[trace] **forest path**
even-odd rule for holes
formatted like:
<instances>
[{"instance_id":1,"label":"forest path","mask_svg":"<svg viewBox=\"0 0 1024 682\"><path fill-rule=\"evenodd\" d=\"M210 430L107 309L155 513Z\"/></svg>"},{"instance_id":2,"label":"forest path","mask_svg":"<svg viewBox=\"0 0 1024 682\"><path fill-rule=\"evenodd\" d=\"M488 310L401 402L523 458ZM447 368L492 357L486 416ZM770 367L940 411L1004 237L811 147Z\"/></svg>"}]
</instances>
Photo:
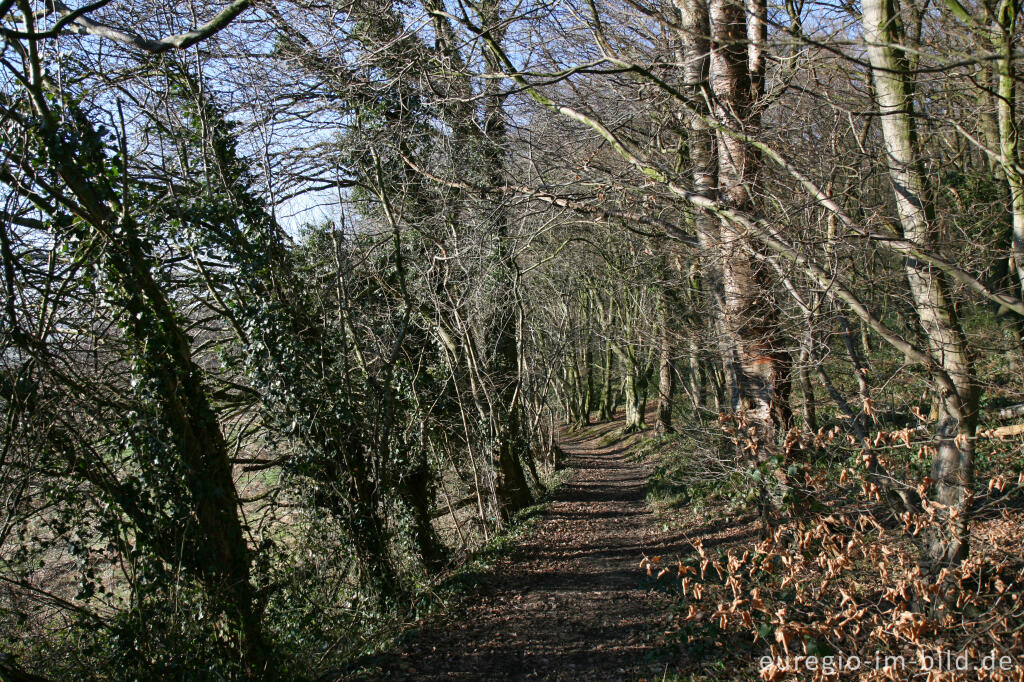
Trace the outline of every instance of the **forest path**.
<instances>
[{"instance_id":1,"label":"forest path","mask_svg":"<svg viewBox=\"0 0 1024 682\"><path fill-rule=\"evenodd\" d=\"M551 680L610 680L661 679L665 664L653 660L659 623L665 619L667 604L638 566L643 555L675 555L682 545L680 536L664 534L645 498L648 468L628 455L632 439L602 446L602 436L622 427L621 421L587 429L585 437L566 437L559 441L575 474L554 497L537 523L529 529L511 553L497 561L492 570L480 579L479 589L452 612L426 625L416 638L382 660L372 679Z\"/></svg>"}]
</instances>

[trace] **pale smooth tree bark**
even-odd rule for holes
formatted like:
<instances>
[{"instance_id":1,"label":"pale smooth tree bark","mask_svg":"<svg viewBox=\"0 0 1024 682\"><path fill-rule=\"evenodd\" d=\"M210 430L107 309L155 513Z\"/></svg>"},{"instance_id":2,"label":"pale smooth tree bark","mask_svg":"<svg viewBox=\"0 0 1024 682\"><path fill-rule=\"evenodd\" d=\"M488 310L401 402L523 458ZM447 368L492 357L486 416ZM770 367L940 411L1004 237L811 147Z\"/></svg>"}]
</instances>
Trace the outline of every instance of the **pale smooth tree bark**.
<instances>
[{"instance_id":1,"label":"pale smooth tree bark","mask_svg":"<svg viewBox=\"0 0 1024 682\"><path fill-rule=\"evenodd\" d=\"M1017 28L1017 20L1021 7L1019 0L999 0L994 13L993 42L997 56L996 69L998 74L997 111L1000 165L1009 191L1012 222L1010 257L1019 287L1014 296L1024 292L1024 176L1020 171L1019 134L1016 107L1017 92L1013 50ZM1018 334L1018 344L1024 342L1022 325L1019 320L1015 328Z\"/></svg>"},{"instance_id":2,"label":"pale smooth tree bark","mask_svg":"<svg viewBox=\"0 0 1024 682\"><path fill-rule=\"evenodd\" d=\"M717 159L715 151L715 136L705 117L710 114L706 105L711 96L709 79L710 27L706 0L674 0L680 16L680 39L684 84L691 106L684 114L691 186L696 195L712 201L716 196L717 174ZM722 273L718 256L720 238L719 219L708 211L696 209L694 213L694 225L701 257L700 262L701 287L707 297L712 320L710 327L717 341L723 363L729 355L729 346L725 339L724 313L725 307Z\"/></svg>"},{"instance_id":3,"label":"pale smooth tree bark","mask_svg":"<svg viewBox=\"0 0 1024 682\"><path fill-rule=\"evenodd\" d=\"M936 432L937 448L932 467L932 477L937 483L937 501L948 508L945 527L932 542L931 559L938 565L958 562L967 555L973 480L974 436L977 414L977 393L972 366L965 338L955 313L944 274L921 260L908 256L905 260L906 274L917 316L927 338L933 378L937 385L940 411ZM881 124L889 175L895 195L897 210L905 239L923 249L932 250L935 239L934 214L920 158L913 114L913 82L900 46L902 37L896 0L864 0L863 5L863 26Z\"/></svg>"}]
</instances>

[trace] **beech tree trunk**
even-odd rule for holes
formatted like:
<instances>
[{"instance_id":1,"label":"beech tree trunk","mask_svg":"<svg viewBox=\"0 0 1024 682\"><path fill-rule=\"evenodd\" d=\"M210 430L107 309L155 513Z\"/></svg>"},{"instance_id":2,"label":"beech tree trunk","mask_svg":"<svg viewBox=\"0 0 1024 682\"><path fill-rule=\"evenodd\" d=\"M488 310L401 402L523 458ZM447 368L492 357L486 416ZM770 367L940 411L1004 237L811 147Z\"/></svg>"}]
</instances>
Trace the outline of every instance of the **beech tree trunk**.
<instances>
[{"instance_id":1,"label":"beech tree trunk","mask_svg":"<svg viewBox=\"0 0 1024 682\"><path fill-rule=\"evenodd\" d=\"M662 292L662 299L659 312L660 333L658 399L655 429L657 433L662 434L672 432L672 404L674 389L674 370L672 362L673 350L673 340L672 331L669 325L671 312L669 308L670 294L667 290Z\"/></svg>"},{"instance_id":2,"label":"beech tree trunk","mask_svg":"<svg viewBox=\"0 0 1024 682\"><path fill-rule=\"evenodd\" d=\"M1014 282L1012 294L1020 297L1024 292L1024 177L1019 170L1020 166L1019 134L1016 107L1017 88L1013 54L1020 4L1019 0L1000 0L995 13L995 26L993 30L994 46L998 58L995 64L997 75L997 100L998 144L1000 165L1009 195L1011 219L1009 258L1005 262L1007 279ZM1024 319L1012 313L1010 321L1018 350L1024 350Z\"/></svg>"},{"instance_id":3,"label":"beech tree trunk","mask_svg":"<svg viewBox=\"0 0 1024 682\"><path fill-rule=\"evenodd\" d=\"M998 75L997 105L1000 160L1004 176L1010 192L1010 204L1012 219L1012 234L1010 253L1019 286L1024 288L1024 178L1019 171L1019 135L1016 113L1016 85L1013 50L1020 4L1018 0L1001 0L998 4L995 17L994 44L998 57L996 64Z\"/></svg>"},{"instance_id":4,"label":"beech tree trunk","mask_svg":"<svg viewBox=\"0 0 1024 682\"><path fill-rule=\"evenodd\" d=\"M646 369L641 369L637 360L635 348L631 345L623 347L614 344L613 348L615 353L622 362L624 375L623 392L626 419L624 429L624 433L632 433L643 429L645 420L644 409L644 397L646 386L645 376Z\"/></svg>"},{"instance_id":5,"label":"beech tree trunk","mask_svg":"<svg viewBox=\"0 0 1024 682\"><path fill-rule=\"evenodd\" d=\"M724 303L724 335L727 345L726 366L732 409L741 420L754 427L761 445L771 446L779 441L789 426L788 384L789 358L779 339L776 306L769 278L748 250L758 248L728 221L721 221L718 247ZM747 9L741 0L709 0L709 16L711 37L709 78L713 99L712 116L723 126L751 133L759 124L754 102L763 84L763 63L759 46L750 37L760 41L762 27L747 24ZM724 205L744 212L757 212L753 192L758 180L759 159L748 144L720 131L716 134L719 198ZM754 19L763 14L761 8L751 6Z\"/></svg>"},{"instance_id":6,"label":"beech tree trunk","mask_svg":"<svg viewBox=\"0 0 1024 682\"><path fill-rule=\"evenodd\" d=\"M674 0L680 15L680 36L684 81L695 109L686 114L686 132L692 187L696 194L709 199L715 199L717 180L717 157L715 151L715 134L702 116L711 114L703 104L711 98L709 76L710 26L706 0ZM700 288L707 297L711 320L709 327L717 343L723 366L730 353L725 330L725 297L722 282L722 272L718 255L721 237L718 218L706 211L696 210L694 216L694 224L700 252ZM691 342L691 374L695 396L701 397L703 387L699 379L704 354L698 350L697 342L694 338ZM714 384L716 411L722 407L716 377L712 368L704 368L712 370L710 378Z\"/></svg>"},{"instance_id":7,"label":"beech tree trunk","mask_svg":"<svg viewBox=\"0 0 1024 682\"><path fill-rule=\"evenodd\" d=\"M938 565L957 563L967 556L974 469L974 436L977 414L977 392L966 341L948 294L948 287L944 274L923 262L909 256L905 261L906 275L918 318L927 338L930 355L935 360L931 370L939 401L939 413L936 431L937 451L932 463L932 478L936 480L936 500L948 508L944 529L935 536L931 548L931 559ZM863 24L889 171L904 236L908 241L932 251L934 240L933 211L923 170L921 166L913 114L913 86L903 51L899 47L903 39L896 0L864 0L863 5Z\"/></svg>"},{"instance_id":8,"label":"beech tree trunk","mask_svg":"<svg viewBox=\"0 0 1024 682\"><path fill-rule=\"evenodd\" d=\"M613 384L614 378L614 354L610 340L605 346L604 359L602 370L602 390L600 399L599 414L599 421L610 421L614 416L614 388Z\"/></svg>"}]
</instances>

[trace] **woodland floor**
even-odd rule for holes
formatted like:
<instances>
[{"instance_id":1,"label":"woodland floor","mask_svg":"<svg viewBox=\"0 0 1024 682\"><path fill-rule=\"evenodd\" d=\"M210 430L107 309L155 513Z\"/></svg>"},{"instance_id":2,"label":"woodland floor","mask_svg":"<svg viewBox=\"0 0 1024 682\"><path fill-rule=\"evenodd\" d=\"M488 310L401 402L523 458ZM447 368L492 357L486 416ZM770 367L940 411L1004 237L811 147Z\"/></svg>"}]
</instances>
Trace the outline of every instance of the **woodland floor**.
<instances>
[{"instance_id":1,"label":"woodland floor","mask_svg":"<svg viewBox=\"0 0 1024 682\"><path fill-rule=\"evenodd\" d=\"M643 556L682 554L685 539L678 533L667 533L645 501L647 468L628 454L632 438L605 446L603 437L623 426L617 422L586 430L584 436L568 434L559 442L574 473L511 552L501 558L457 607L426 625L396 651L378 659L370 672L359 679L568 680L659 680L676 666L659 654L658 637L667 614L668 600L639 566Z\"/></svg>"}]
</instances>

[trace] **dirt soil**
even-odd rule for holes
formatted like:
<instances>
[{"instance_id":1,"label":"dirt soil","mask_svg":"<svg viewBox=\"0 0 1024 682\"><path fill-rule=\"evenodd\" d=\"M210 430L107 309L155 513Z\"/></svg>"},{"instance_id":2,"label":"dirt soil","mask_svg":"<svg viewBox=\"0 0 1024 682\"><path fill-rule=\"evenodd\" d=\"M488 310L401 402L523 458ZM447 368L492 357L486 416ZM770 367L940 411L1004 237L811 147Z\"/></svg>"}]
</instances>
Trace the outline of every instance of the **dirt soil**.
<instances>
[{"instance_id":1,"label":"dirt soil","mask_svg":"<svg viewBox=\"0 0 1024 682\"><path fill-rule=\"evenodd\" d=\"M359 679L564 680L616 680L661 679L664 672L675 667L657 655L657 636L666 617L669 602L640 567L642 556L679 555L684 543L679 534L666 534L645 501L646 467L628 456L629 441L602 447L602 436L622 425L617 423L601 430L588 429L586 437L566 438L559 443L568 455L567 464L576 471L571 479L554 497L546 511L509 555L499 560L490 573L482 577L478 592L467 597L456 609L425 625L423 630L400 650L378 660L377 672Z\"/></svg>"}]
</instances>

